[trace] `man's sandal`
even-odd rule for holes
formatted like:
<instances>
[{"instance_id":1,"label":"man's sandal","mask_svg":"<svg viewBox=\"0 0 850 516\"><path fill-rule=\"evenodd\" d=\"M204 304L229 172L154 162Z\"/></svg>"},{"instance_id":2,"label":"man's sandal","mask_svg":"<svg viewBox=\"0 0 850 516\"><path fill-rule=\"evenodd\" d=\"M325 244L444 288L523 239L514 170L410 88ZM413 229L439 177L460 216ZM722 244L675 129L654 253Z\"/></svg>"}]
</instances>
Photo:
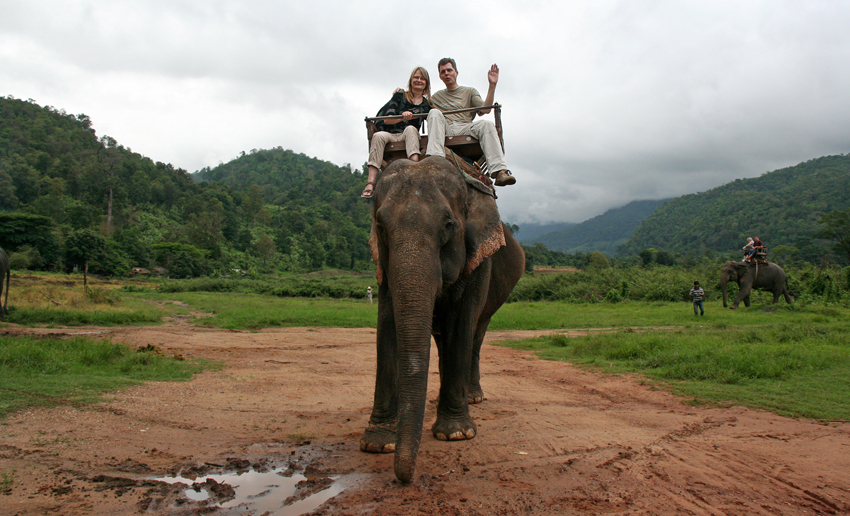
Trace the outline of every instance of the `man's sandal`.
<instances>
[{"instance_id":1,"label":"man's sandal","mask_svg":"<svg viewBox=\"0 0 850 516\"><path fill-rule=\"evenodd\" d=\"M363 192L362 191L361 197L367 199L372 197L374 189L374 187L376 183L373 181L368 181L366 187Z\"/></svg>"}]
</instances>

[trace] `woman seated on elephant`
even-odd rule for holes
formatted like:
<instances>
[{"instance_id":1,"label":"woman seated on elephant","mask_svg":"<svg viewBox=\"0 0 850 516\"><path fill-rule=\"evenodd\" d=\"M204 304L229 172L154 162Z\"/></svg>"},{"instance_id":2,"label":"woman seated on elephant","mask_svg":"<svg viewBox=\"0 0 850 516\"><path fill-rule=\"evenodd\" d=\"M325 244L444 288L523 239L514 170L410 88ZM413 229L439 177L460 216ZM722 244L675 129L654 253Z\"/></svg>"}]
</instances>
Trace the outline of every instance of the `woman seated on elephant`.
<instances>
[{"instance_id":1,"label":"woman seated on elephant","mask_svg":"<svg viewBox=\"0 0 850 516\"><path fill-rule=\"evenodd\" d=\"M765 249L764 245L758 236L755 236L753 243L753 249L750 256L755 256L759 254L764 254L764 249Z\"/></svg>"},{"instance_id":2,"label":"woman seated on elephant","mask_svg":"<svg viewBox=\"0 0 850 516\"><path fill-rule=\"evenodd\" d=\"M745 253L744 262L749 262L750 258L755 253L754 242L753 237L748 237L748 241L746 245L742 249Z\"/></svg>"},{"instance_id":3,"label":"woman seated on elephant","mask_svg":"<svg viewBox=\"0 0 850 516\"><path fill-rule=\"evenodd\" d=\"M408 83L408 89L404 91L396 91L388 103L379 110L377 116L384 116L399 115L399 117L376 122L378 132L374 133L371 140L368 164L368 183L360 197L371 198L373 193L377 173L381 166L385 147L387 143L405 141L407 157L413 161L419 161L420 152L419 145L419 130L423 119L412 115L430 112L431 107L429 103L430 93L430 79L427 71L421 67L416 67L411 74Z\"/></svg>"}]
</instances>

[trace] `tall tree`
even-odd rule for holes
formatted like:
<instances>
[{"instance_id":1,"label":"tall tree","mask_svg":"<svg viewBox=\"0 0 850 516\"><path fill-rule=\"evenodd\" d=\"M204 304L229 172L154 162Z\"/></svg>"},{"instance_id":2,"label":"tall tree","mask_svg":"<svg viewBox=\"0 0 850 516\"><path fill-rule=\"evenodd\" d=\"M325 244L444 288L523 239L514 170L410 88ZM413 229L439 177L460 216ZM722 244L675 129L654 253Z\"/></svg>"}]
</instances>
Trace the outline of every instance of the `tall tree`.
<instances>
[{"instance_id":1,"label":"tall tree","mask_svg":"<svg viewBox=\"0 0 850 516\"><path fill-rule=\"evenodd\" d=\"M119 152L117 141L113 138L105 135L99 139L99 146L97 149L97 161L104 179L105 185L108 193L106 229L107 235L112 234L113 220L112 214L114 197L114 191L117 183L118 167L122 157Z\"/></svg>"},{"instance_id":2,"label":"tall tree","mask_svg":"<svg viewBox=\"0 0 850 516\"><path fill-rule=\"evenodd\" d=\"M65 244L65 256L68 264L78 266L83 270L84 276L84 287L87 294L87 275L89 264L91 261L102 259L106 250L106 239L101 235L89 229L82 229L71 232L66 239Z\"/></svg>"},{"instance_id":3,"label":"tall tree","mask_svg":"<svg viewBox=\"0 0 850 516\"><path fill-rule=\"evenodd\" d=\"M834 242L834 250L845 257L850 261L850 208L842 210L837 210L822 215L818 221L824 228L815 233L815 237L831 240Z\"/></svg>"},{"instance_id":4,"label":"tall tree","mask_svg":"<svg viewBox=\"0 0 850 516\"><path fill-rule=\"evenodd\" d=\"M261 234L254 246L256 251L263 263L263 268L266 269L269 262L272 261L277 253L277 249L272 238L265 234Z\"/></svg>"}]
</instances>

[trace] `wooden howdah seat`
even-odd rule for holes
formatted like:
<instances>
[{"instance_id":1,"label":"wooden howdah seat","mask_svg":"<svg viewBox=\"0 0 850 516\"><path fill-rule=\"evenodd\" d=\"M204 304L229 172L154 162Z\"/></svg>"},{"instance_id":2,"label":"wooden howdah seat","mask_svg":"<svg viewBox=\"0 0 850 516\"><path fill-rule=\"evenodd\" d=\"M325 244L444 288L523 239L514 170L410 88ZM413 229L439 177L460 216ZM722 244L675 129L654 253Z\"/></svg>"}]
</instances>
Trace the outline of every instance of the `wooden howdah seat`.
<instances>
[{"instance_id":1,"label":"wooden howdah seat","mask_svg":"<svg viewBox=\"0 0 850 516\"><path fill-rule=\"evenodd\" d=\"M445 140L446 154L447 159L453 160L452 153L458 156L457 164L460 168L470 174L475 170L478 174L487 172L487 166L482 149L478 140L470 135L461 135L457 136L447 136ZM395 160L407 158L405 142L401 141L386 144L381 169L383 169ZM494 122L502 149L504 152L504 145L501 121L501 105L497 103L493 105L443 112L447 114L492 109L494 113ZM372 137L377 131L376 121L400 117L396 116L370 117L365 118L368 142L370 146ZM421 156L424 157L428 142L425 119L423 120L419 143ZM428 114L419 114L414 116L425 118Z\"/></svg>"}]
</instances>

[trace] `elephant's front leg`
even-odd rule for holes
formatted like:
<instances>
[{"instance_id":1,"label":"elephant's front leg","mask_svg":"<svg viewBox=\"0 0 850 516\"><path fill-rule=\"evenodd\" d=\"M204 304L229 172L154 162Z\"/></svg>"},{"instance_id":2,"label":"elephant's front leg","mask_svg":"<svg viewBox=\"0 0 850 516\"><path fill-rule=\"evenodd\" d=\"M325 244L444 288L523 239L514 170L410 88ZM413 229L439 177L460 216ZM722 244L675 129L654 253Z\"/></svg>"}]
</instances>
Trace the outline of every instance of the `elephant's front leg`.
<instances>
[{"instance_id":1,"label":"elephant's front leg","mask_svg":"<svg viewBox=\"0 0 850 516\"><path fill-rule=\"evenodd\" d=\"M477 318L485 302L486 284L484 280L489 272L487 265L483 265L466 281L463 293L452 302L442 303L437 307L440 321L441 342L439 360L441 385L437 413L437 419L432 428L433 436L440 440L457 440L472 439L477 433L477 426L470 416L468 400L475 334Z\"/></svg>"},{"instance_id":2,"label":"elephant's front leg","mask_svg":"<svg viewBox=\"0 0 850 516\"><path fill-rule=\"evenodd\" d=\"M483 321L479 321L474 337L473 344L470 367L470 373L467 397L468 404L474 404L483 403L484 395L480 382L480 352L486 331L489 325L489 316Z\"/></svg>"},{"instance_id":3,"label":"elephant's front leg","mask_svg":"<svg viewBox=\"0 0 850 516\"><path fill-rule=\"evenodd\" d=\"M472 343L470 334L465 343L457 339L447 339L440 348L440 377L441 381L437 412L437 418L432 428L433 436L439 440L457 440L472 439L477 434L477 427L469 414L468 401L468 384Z\"/></svg>"},{"instance_id":4,"label":"elephant's front leg","mask_svg":"<svg viewBox=\"0 0 850 516\"><path fill-rule=\"evenodd\" d=\"M377 331L377 367L373 410L367 427L360 441L361 451L373 453L392 453L396 450L398 418L398 387L397 383L398 349L395 325L391 299L386 285L381 285L379 292L379 307Z\"/></svg>"}]
</instances>

